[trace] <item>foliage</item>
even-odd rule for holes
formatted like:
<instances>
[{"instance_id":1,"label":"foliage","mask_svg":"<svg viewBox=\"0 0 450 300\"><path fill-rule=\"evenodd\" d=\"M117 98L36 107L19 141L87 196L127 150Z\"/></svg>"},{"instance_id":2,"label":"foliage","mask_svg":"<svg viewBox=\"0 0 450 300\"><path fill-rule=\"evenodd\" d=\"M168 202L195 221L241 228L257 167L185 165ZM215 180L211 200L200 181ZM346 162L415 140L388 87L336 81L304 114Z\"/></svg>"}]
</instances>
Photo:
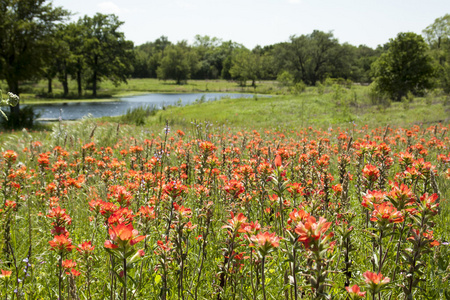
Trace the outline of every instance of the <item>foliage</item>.
<instances>
[{"instance_id":1,"label":"foliage","mask_svg":"<svg viewBox=\"0 0 450 300\"><path fill-rule=\"evenodd\" d=\"M442 43L450 38L450 14L447 14L444 16L436 19L433 24L426 27L423 31L426 40L430 46L437 48L441 48Z\"/></svg>"},{"instance_id":2,"label":"foliage","mask_svg":"<svg viewBox=\"0 0 450 300\"><path fill-rule=\"evenodd\" d=\"M175 80L178 85L190 78L192 73L194 73L199 68L198 59L196 54L187 44L184 40L176 45L172 45L168 46L162 59L160 65L157 70L158 79L166 80L171 79Z\"/></svg>"},{"instance_id":3,"label":"foliage","mask_svg":"<svg viewBox=\"0 0 450 300\"><path fill-rule=\"evenodd\" d=\"M387 46L388 50L379 57L376 62L372 65L376 86L380 93L384 93L393 100L398 101L410 91L416 95L424 92L428 88L432 87L432 79L434 75L434 71L431 58L428 54L428 46L420 35L410 32L408 33L399 33L395 39L391 39Z\"/></svg>"},{"instance_id":4,"label":"foliage","mask_svg":"<svg viewBox=\"0 0 450 300\"><path fill-rule=\"evenodd\" d=\"M280 85L280 86L285 87L291 86L293 83L294 78L293 77L291 73L287 71L283 71L279 73L277 77L277 80Z\"/></svg>"},{"instance_id":5,"label":"foliage","mask_svg":"<svg viewBox=\"0 0 450 300\"><path fill-rule=\"evenodd\" d=\"M114 15L105 15L97 13L93 18L86 16L77 22L83 29L83 49L82 47L83 58L90 73L88 81L92 83L92 88L93 96L97 96L97 85L103 78L107 78L117 85L121 82L126 82L128 75L131 71L133 56L132 48L134 43L125 39L124 34L118 30L123 23Z\"/></svg>"},{"instance_id":6,"label":"foliage","mask_svg":"<svg viewBox=\"0 0 450 300\"><path fill-rule=\"evenodd\" d=\"M232 62L232 66L229 72L233 79L237 79L241 86L245 86L247 81L251 79L252 86L256 86L256 80L263 77L264 67L264 57L259 54L246 49L243 49L236 52L233 57Z\"/></svg>"},{"instance_id":7,"label":"foliage","mask_svg":"<svg viewBox=\"0 0 450 300\"><path fill-rule=\"evenodd\" d=\"M136 59L134 62L132 77L135 78L157 78L157 69L160 65L162 57L164 57L164 52L167 46L172 44L166 36L162 36L153 42L148 42L136 47L135 46Z\"/></svg>"},{"instance_id":8,"label":"foliage","mask_svg":"<svg viewBox=\"0 0 450 300\"><path fill-rule=\"evenodd\" d=\"M292 71L297 82L301 80L307 84L314 85L325 78L327 74L331 72L333 67L333 63L339 59L341 51L337 39L335 39L332 33L327 33L316 30L309 35L291 36L290 43L283 43L278 45L275 51L277 58L276 60L282 69Z\"/></svg>"},{"instance_id":9,"label":"foliage","mask_svg":"<svg viewBox=\"0 0 450 300\"><path fill-rule=\"evenodd\" d=\"M438 82L439 86L447 93L450 93L450 14L446 14L445 16L436 19L434 23L428 26L423 32L431 50L431 54L435 61L436 62Z\"/></svg>"},{"instance_id":10,"label":"foliage","mask_svg":"<svg viewBox=\"0 0 450 300\"><path fill-rule=\"evenodd\" d=\"M190 79L237 79L244 85L244 77L253 82L252 76L258 79L274 80L284 71L288 71L295 76L295 82L301 80L310 86L313 81L321 80L327 77L349 79L356 82L371 82L370 65L381 53L380 49L375 50L363 45L357 47L347 44L340 45L331 33L325 33L317 30L310 34L297 37L291 37L291 43L284 43L248 49L241 45L231 41L224 41L215 37L196 35L190 48L196 55L198 68L190 74ZM154 41L136 47L135 52L138 59L134 65L133 77L142 78L155 78L157 75L156 71L164 57L164 52L160 46L167 46L171 44L165 36ZM234 74L229 73L233 67Z\"/></svg>"},{"instance_id":11,"label":"foliage","mask_svg":"<svg viewBox=\"0 0 450 300\"><path fill-rule=\"evenodd\" d=\"M126 114L123 115L119 117L119 119L120 123L129 124L133 124L139 126L145 125L145 121L149 116L153 116L156 112L156 108L154 107L147 106L145 107L140 107L132 109L128 109L126 113Z\"/></svg>"},{"instance_id":12,"label":"foliage","mask_svg":"<svg viewBox=\"0 0 450 300\"><path fill-rule=\"evenodd\" d=\"M0 3L0 18L1 22L0 31L0 79L5 79L8 85L9 91L17 95L20 93L19 84L20 81L31 79L39 75L45 62L49 60L49 51L51 48L51 37L56 28L56 24L64 20L68 13L60 7L53 7L51 2L48 4L46 0L7 0ZM18 105L13 108L13 114L18 114L20 108Z\"/></svg>"}]
</instances>

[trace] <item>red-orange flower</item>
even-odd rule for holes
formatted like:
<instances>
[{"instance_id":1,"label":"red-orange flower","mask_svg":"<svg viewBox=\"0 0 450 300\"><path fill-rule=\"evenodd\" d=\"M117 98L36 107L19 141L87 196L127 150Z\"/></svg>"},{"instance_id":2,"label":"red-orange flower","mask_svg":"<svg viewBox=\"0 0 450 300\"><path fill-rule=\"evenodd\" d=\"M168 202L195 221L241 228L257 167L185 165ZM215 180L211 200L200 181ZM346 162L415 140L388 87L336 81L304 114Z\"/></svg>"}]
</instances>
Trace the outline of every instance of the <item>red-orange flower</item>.
<instances>
[{"instance_id":1,"label":"red-orange flower","mask_svg":"<svg viewBox=\"0 0 450 300\"><path fill-rule=\"evenodd\" d=\"M57 206L58 207L53 207L49 212L47 216L47 217L55 220L52 224L53 226L58 227L64 227L71 224L72 220L70 216L66 213L66 209L62 209L61 207Z\"/></svg>"},{"instance_id":2,"label":"red-orange flower","mask_svg":"<svg viewBox=\"0 0 450 300\"><path fill-rule=\"evenodd\" d=\"M69 260L64 260L62 263L62 267L66 269L70 269L73 268L77 265L76 261L72 260L67 259Z\"/></svg>"},{"instance_id":3,"label":"red-orange flower","mask_svg":"<svg viewBox=\"0 0 450 300\"><path fill-rule=\"evenodd\" d=\"M260 229L261 231L261 225L257 222L259 221L253 222L253 221L249 223L242 223L241 225L241 229L240 227L239 232L245 232L249 234L256 234Z\"/></svg>"},{"instance_id":4,"label":"red-orange flower","mask_svg":"<svg viewBox=\"0 0 450 300\"><path fill-rule=\"evenodd\" d=\"M11 276L12 272L12 271L5 270L1 269L1 273L0 278L9 278Z\"/></svg>"},{"instance_id":5,"label":"red-orange flower","mask_svg":"<svg viewBox=\"0 0 450 300\"><path fill-rule=\"evenodd\" d=\"M331 222L326 222L326 218L320 217L318 223L313 216L309 216L304 222L299 222L295 229L295 233L299 234L298 240L304 244L305 248L310 248L312 244L315 250L317 250L318 244L315 246L317 240L319 244L326 243L333 235L332 233L326 235L325 233L327 232L331 225Z\"/></svg>"},{"instance_id":6,"label":"red-orange flower","mask_svg":"<svg viewBox=\"0 0 450 300\"><path fill-rule=\"evenodd\" d=\"M244 192L244 184L240 181L232 179L232 180L229 181L227 185L224 186L224 190L228 193L234 198L237 198L240 194Z\"/></svg>"},{"instance_id":7,"label":"red-orange flower","mask_svg":"<svg viewBox=\"0 0 450 300\"><path fill-rule=\"evenodd\" d=\"M375 273L368 271L366 271L363 275L365 279L365 282L369 284L386 284L390 282L390 278L386 277L385 277L380 273Z\"/></svg>"},{"instance_id":8,"label":"red-orange flower","mask_svg":"<svg viewBox=\"0 0 450 300\"><path fill-rule=\"evenodd\" d=\"M154 219L156 218L156 213L155 215L154 207L144 206L142 206L139 210L139 214L144 218L147 220Z\"/></svg>"},{"instance_id":9,"label":"red-orange flower","mask_svg":"<svg viewBox=\"0 0 450 300\"><path fill-rule=\"evenodd\" d=\"M387 193L383 191L376 190L372 191L368 190L366 194L363 196L363 200L361 203L361 205L367 208L373 209L375 203L376 204L380 204L385 200Z\"/></svg>"},{"instance_id":10,"label":"red-orange flower","mask_svg":"<svg viewBox=\"0 0 450 300\"><path fill-rule=\"evenodd\" d=\"M190 218L192 214L192 213L191 209L183 206L184 205L178 205L178 204L174 202L173 205L174 210L181 216L179 217L183 217Z\"/></svg>"},{"instance_id":11,"label":"red-orange flower","mask_svg":"<svg viewBox=\"0 0 450 300\"><path fill-rule=\"evenodd\" d=\"M365 297L366 292L361 292L359 286L355 284L355 285L351 286L353 287L347 286L346 289L349 294L352 300L353 299L359 299Z\"/></svg>"},{"instance_id":12,"label":"red-orange flower","mask_svg":"<svg viewBox=\"0 0 450 300\"><path fill-rule=\"evenodd\" d=\"M92 246L92 245L91 241L86 241L81 244L78 245L77 251L81 254L88 254L92 252L94 250L95 246Z\"/></svg>"},{"instance_id":13,"label":"red-orange flower","mask_svg":"<svg viewBox=\"0 0 450 300\"><path fill-rule=\"evenodd\" d=\"M10 200L6 200L5 205L5 210L12 210L16 209L17 205L18 204L14 201Z\"/></svg>"},{"instance_id":14,"label":"red-orange flower","mask_svg":"<svg viewBox=\"0 0 450 300\"><path fill-rule=\"evenodd\" d=\"M138 236L138 230L134 229L132 224L119 223L119 224L115 226L111 226L109 230L110 240L105 241L104 246L105 248L114 249L120 248L121 249L126 249L131 246L132 246L145 238L145 236Z\"/></svg>"},{"instance_id":15,"label":"red-orange flower","mask_svg":"<svg viewBox=\"0 0 450 300\"><path fill-rule=\"evenodd\" d=\"M15 151L11 150L8 150L4 152L3 151L2 155L4 159L10 163L14 163L16 160L18 156L18 155Z\"/></svg>"},{"instance_id":16,"label":"red-orange flower","mask_svg":"<svg viewBox=\"0 0 450 300\"><path fill-rule=\"evenodd\" d=\"M386 277L385 277L380 273L375 273L368 271L366 271L363 275L365 282L373 294L378 293L382 288L382 287L390 282L390 278Z\"/></svg>"},{"instance_id":17,"label":"red-orange flower","mask_svg":"<svg viewBox=\"0 0 450 300\"><path fill-rule=\"evenodd\" d=\"M276 157L274 163L276 167L278 167L282 166L282 159L280 155L276 155Z\"/></svg>"},{"instance_id":18,"label":"red-orange flower","mask_svg":"<svg viewBox=\"0 0 450 300\"><path fill-rule=\"evenodd\" d=\"M368 165L365 166L362 171L363 175L368 181L372 182L376 181L379 177L380 176L380 172L376 166L368 164Z\"/></svg>"},{"instance_id":19,"label":"red-orange flower","mask_svg":"<svg viewBox=\"0 0 450 300\"><path fill-rule=\"evenodd\" d=\"M404 221L404 217L401 211L397 211L397 210L391 203L387 202L383 202L382 204L374 204L374 209L372 213L372 217L370 220L374 222L378 222L379 224L383 226L388 224L389 223L400 223Z\"/></svg>"},{"instance_id":20,"label":"red-orange flower","mask_svg":"<svg viewBox=\"0 0 450 300\"><path fill-rule=\"evenodd\" d=\"M49 241L50 247L51 245L51 250L57 250L71 252L73 248L75 248L76 247L72 245L72 241L69 237L68 239L68 234L63 234L55 236L53 240Z\"/></svg>"},{"instance_id":21,"label":"red-orange flower","mask_svg":"<svg viewBox=\"0 0 450 300\"><path fill-rule=\"evenodd\" d=\"M301 209L301 210L294 209L289 215L289 217L288 224L292 225L295 227L298 223L307 221L310 214Z\"/></svg>"},{"instance_id":22,"label":"red-orange flower","mask_svg":"<svg viewBox=\"0 0 450 300\"><path fill-rule=\"evenodd\" d=\"M132 210L127 207L122 207L117 210L111 214L108 219L108 223L111 225L114 224L122 223L126 224L131 223L134 217Z\"/></svg>"},{"instance_id":23,"label":"red-orange flower","mask_svg":"<svg viewBox=\"0 0 450 300\"><path fill-rule=\"evenodd\" d=\"M396 181L393 185L391 182L391 190L388 194L387 196L390 200L390 201L398 210L402 210L412 205L415 201L415 196L412 190L406 185L402 183L400 186Z\"/></svg>"},{"instance_id":24,"label":"red-orange flower","mask_svg":"<svg viewBox=\"0 0 450 300\"><path fill-rule=\"evenodd\" d=\"M178 181L171 181L165 184L163 188L164 193L168 195L172 198L175 199L175 198L184 194L188 191L188 189L181 181L177 180Z\"/></svg>"},{"instance_id":25,"label":"red-orange flower","mask_svg":"<svg viewBox=\"0 0 450 300\"><path fill-rule=\"evenodd\" d=\"M250 241L252 241L254 246L256 247L261 255L262 256L264 256L275 248L279 247L279 241L282 239L275 234L275 233L264 232L262 233L258 233L256 236L254 235L250 237Z\"/></svg>"},{"instance_id":26,"label":"red-orange flower","mask_svg":"<svg viewBox=\"0 0 450 300\"><path fill-rule=\"evenodd\" d=\"M438 200L438 195L435 193L430 196L429 196L427 192L420 197L420 201L422 208L422 210L427 210L431 212L433 214L437 214L437 209L439 205L439 203L436 203L437 198Z\"/></svg>"},{"instance_id":27,"label":"red-orange flower","mask_svg":"<svg viewBox=\"0 0 450 300\"><path fill-rule=\"evenodd\" d=\"M232 218L227 220L229 224L227 225L222 226L222 228L227 228L232 230L233 232L240 228L241 226L247 219L243 214L244 213L239 213L236 217L233 212L230 212Z\"/></svg>"}]
</instances>

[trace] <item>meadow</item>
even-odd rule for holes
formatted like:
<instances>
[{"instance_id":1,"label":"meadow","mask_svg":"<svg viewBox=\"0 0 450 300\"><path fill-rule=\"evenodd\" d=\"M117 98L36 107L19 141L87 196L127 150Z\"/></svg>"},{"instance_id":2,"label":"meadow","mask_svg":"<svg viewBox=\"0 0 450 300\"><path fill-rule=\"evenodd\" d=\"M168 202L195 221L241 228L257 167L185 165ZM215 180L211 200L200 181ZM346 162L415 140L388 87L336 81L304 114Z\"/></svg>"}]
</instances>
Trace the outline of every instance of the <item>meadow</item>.
<instances>
[{"instance_id":1,"label":"meadow","mask_svg":"<svg viewBox=\"0 0 450 300\"><path fill-rule=\"evenodd\" d=\"M4 203L1 211L0 296L6 299L444 299L450 298L450 215L450 145L447 97L440 94L385 106L371 103L366 87L355 86L346 88L333 85L323 89L307 88L303 93L235 100L228 99L182 107L170 107L146 117L142 126L122 123L121 118L85 119L72 123L59 122L37 131L25 130L0 134L0 199Z\"/></svg>"}]
</instances>

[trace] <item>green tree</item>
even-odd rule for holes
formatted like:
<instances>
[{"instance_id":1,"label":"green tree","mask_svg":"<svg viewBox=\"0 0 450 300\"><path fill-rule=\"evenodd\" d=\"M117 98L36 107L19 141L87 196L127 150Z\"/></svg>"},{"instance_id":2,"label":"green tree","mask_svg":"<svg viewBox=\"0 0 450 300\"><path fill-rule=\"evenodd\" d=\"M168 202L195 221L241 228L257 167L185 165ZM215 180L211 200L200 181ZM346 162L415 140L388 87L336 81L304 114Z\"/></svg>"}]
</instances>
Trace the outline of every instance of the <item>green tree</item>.
<instances>
[{"instance_id":1,"label":"green tree","mask_svg":"<svg viewBox=\"0 0 450 300\"><path fill-rule=\"evenodd\" d=\"M116 15L106 15L97 13L93 18L86 16L78 21L79 25L83 27L83 57L87 68L89 68L90 74L88 81L92 84L92 92L94 97L97 96L97 85L102 79L107 78L117 85L121 82L127 82L127 79L132 70L132 64L134 56L133 50L133 43L125 39L124 33L119 31L119 27L123 24Z\"/></svg>"},{"instance_id":2,"label":"green tree","mask_svg":"<svg viewBox=\"0 0 450 300\"><path fill-rule=\"evenodd\" d=\"M436 19L434 23L428 26L423 32L424 36L430 47L431 55L435 60L437 67L438 71L437 73L439 85L442 88L448 93L450 93L450 14L446 14L445 16Z\"/></svg>"},{"instance_id":3,"label":"green tree","mask_svg":"<svg viewBox=\"0 0 450 300\"><path fill-rule=\"evenodd\" d=\"M157 75L159 79L166 80L170 79L175 80L177 84L181 84L184 81L190 79L192 74L198 70L199 66L198 57L195 51L194 51L188 46L186 40L173 45L166 47L165 51L164 56L161 61L161 65L157 68Z\"/></svg>"},{"instance_id":4,"label":"green tree","mask_svg":"<svg viewBox=\"0 0 450 300\"><path fill-rule=\"evenodd\" d=\"M219 46L223 43L219 38L213 37L196 35L194 39L193 48L196 51L199 58L199 67L196 73L191 77L201 79L217 79L221 72L222 68L222 64L224 57Z\"/></svg>"},{"instance_id":5,"label":"green tree","mask_svg":"<svg viewBox=\"0 0 450 300\"><path fill-rule=\"evenodd\" d=\"M238 80L242 86L245 86L247 80L252 80L252 86L255 87L256 85L256 80L257 80L263 77L264 65L264 57L257 53L251 51L247 49L241 49L234 54L232 61L232 66L230 70L230 73L233 78Z\"/></svg>"},{"instance_id":6,"label":"green tree","mask_svg":"<svg viewBox=\"0 0 450 300\"><path fill-rule=\"evenodd\" d=\"M49 54L51 47L52 36L56 28L57 23L63 21L69 13L60 7L53 7L51 2L47 3L47 0L1 0L0 5L0 78L6 80L10 92L20 95L19 82L30 79L40 75L42 70L49 58ZM13 115L17 115L20 111L19 104L12 109Z\"/></svg>"},{"instance_id":7,"label":"green tree","mask_svg":"<svg viewBox=\"0 0 450 300\"><path fill-rule=\"evenodd\" d=\"M393 100L399 101L410 92L414 94L418 94L431 87L434 71L432 60L428 53L428 47L422 36L416 34L411 32L399 33L395 39L391 39L387 46L388 50L379 57L372 65L372 71L375 78L375 84L376 90Z\"/></svg>"},{"instance_id":8,"label":"green tree","mask_svg":"<svg viewBox=\"0 0 450 300\"><path fill-rule=\"evenodd\" d=\"M70 70L73 57L71 46L69 42L71 37L70 33L68 29L71 25L62 24L58 24L57 29L51 37L51 44L50 51L48 56L51 60L48 61L46 65L43 69L43 76L47 79L48 83L48 89L47 93L50 94L52 93L52 81L55 76L57 76L63 87L63 94L65 98L68 94L69 90L68 81L68 77Z\"/></svg>"},{"instance_id":9,"label":"green tree","mask_svg":"<svg viewBox=\"0 0 450 300\"><path fill-rule=\"evenodd\" d=\"M58 79L63 84L64 96L67 96L69 91L68 82L68 76L70 75L76 79L77 87L78 97L82 97L82 86L83 72L85 68L84 55L84 39L83 41L84 26L77 22L72 22L68 24L63 24L57 34L57 39L58 39L62 49L62 54L56 56L58 68Z\"/></svg>"},{"instance_id":10,"label":"green tree","mask_svg":"<svg viewBox=\"0 0 450 300\"><path fill-rule=\"evenodd\" d=\"M304 81L307 84L314 85L328 76L332 71L335 63L341 55L339 44L331 32L327 33L318 30L314 30L310 35L292 36L290 43L282 43L277 45L275 51L275 58L277 62L279 70L288 70L294 75L296 82Z\"/></svg>"},{"instance_id":11,"label":"green tree","mask_svg":"<svg viewBox=\"0 0 450 300\"><path fill-rule=\"evenodd\" d=\"M450 14L446 14L445 16L436 19L434 23L430 25L423 30L423 34L425 35L426 40L430 46L430 47L435 48L440 48L443 42L447 41L450 37Z\"/></svg>"},{"instance_id":12,"label":"green tree","mask_svg":"<svg viewBox=\"0 0 450 300\"><path fill-rule=\"evenodd\" d=\"M157 78L157 70L160 65L165 53L165 49L172 44L166 36L162 36L153 42L147 42L139 46L135 47L135 54L136 58L134 62L133 69L132 78Z\"/></svg>"}]
</instances>

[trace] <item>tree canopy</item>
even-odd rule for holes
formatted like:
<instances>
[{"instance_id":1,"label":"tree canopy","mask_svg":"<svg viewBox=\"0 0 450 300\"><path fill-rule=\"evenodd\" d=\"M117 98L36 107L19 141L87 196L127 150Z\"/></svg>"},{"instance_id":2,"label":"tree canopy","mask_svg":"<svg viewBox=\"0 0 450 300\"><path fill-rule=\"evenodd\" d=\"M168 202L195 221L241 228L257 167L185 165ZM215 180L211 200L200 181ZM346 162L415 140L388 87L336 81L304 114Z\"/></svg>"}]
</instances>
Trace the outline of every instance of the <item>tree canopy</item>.
<instances>
[{"instance_id":1,"label":"tree canopy","mask_svg":"<svg viewBox=\"0 0 450 300\"><path fill-rule=\"evenodd\" d=\"M418 94L431 87L434 70L431 58L428 53L428 46L425 42L422 36L411 32L399 33L395 39L391 39L387 46L388 50L379 57L372 66L373 73L377 90L382 93L386 94L390 98L394 100L399 101L410 92L414 94Z\"/></svg>"},{"instance_id":2,"label":"tree canopy","mask_svg":"<svg viewBox=\"0 0 450 300\"><path fill-rule=\"evenodd\" d=\"M428 26L423 32L424 35L430 47L432 56L435 60L438 70L437 74L438 78L438 86L448 93L450 90L450 14L446 14L445 16L436 19L434 23Z\"/></svg>"},{"instance_id":3,"label":"tree canopy","mask_svg":"<svg viewBox=\"0 0 450 300\"><path fill-rule=\"evenodd\" d=\"M107 78L116 84L122 82L126 82L128 75L131 71L133 58L133 42L125 40L124 33L118 30L123 23L119 21L117 16L113 15L106 15L97 13L93 18L86 16L77 22L83 29L83 57L86 65L89 69L90 75L88 80L92 85L93 96L97 96L97 83L104 78Z\"/></svg>"},{"instance_id":4,"label":"tree canopy","mask_svg":"<svg viewBox=\"0 0 450 300\"><path fill-rule=\"evenodd\" d=\"M19 82L23 80L28 80L40 75L42 68L49 60L52 47L51 38L55 32L57 23L62 21L68 16L68 12L60 7L53 7L51 2L47 3L47 0L1 0L0 5L0 78L6 80L10 92L19 95L20 91L19 86ZM12 112L18 113L19 108L18 104Z\"/></svg>"},{"instance_id":5,"label":"tree canopy","mask_svg":"<svg viewBox=\"0 0 450 300\"><path fill-rule=\"evenodd\" d=\"M337 61L339 54L339 44L331 32L327 33L318 30L314 30L310 35L292 36L289 43L283 43L278 45L276 49L277 61L281 70L287 70L293 73L294 77L297 82L302 81L308 84L314 85L325 78L328 73L331 73L333 66L333 62Z\"/></svg>"},{"instance_id":6,"label":"tree canopy","mask_svg":"<svg viewBox=\"0 0 450 300\"><path fill-rule=\"evenodd\" d=\"M175 80L177 84L190 78L193 73L197 70L199 66L198 62L198 58L195 52L188 46L186 41L182 41L175 45L171 45L166 48L164 56L161 61L161 63L157 70L157 74L158 78L164 80L171 79Z\"/></svg>"}]
</instances>

